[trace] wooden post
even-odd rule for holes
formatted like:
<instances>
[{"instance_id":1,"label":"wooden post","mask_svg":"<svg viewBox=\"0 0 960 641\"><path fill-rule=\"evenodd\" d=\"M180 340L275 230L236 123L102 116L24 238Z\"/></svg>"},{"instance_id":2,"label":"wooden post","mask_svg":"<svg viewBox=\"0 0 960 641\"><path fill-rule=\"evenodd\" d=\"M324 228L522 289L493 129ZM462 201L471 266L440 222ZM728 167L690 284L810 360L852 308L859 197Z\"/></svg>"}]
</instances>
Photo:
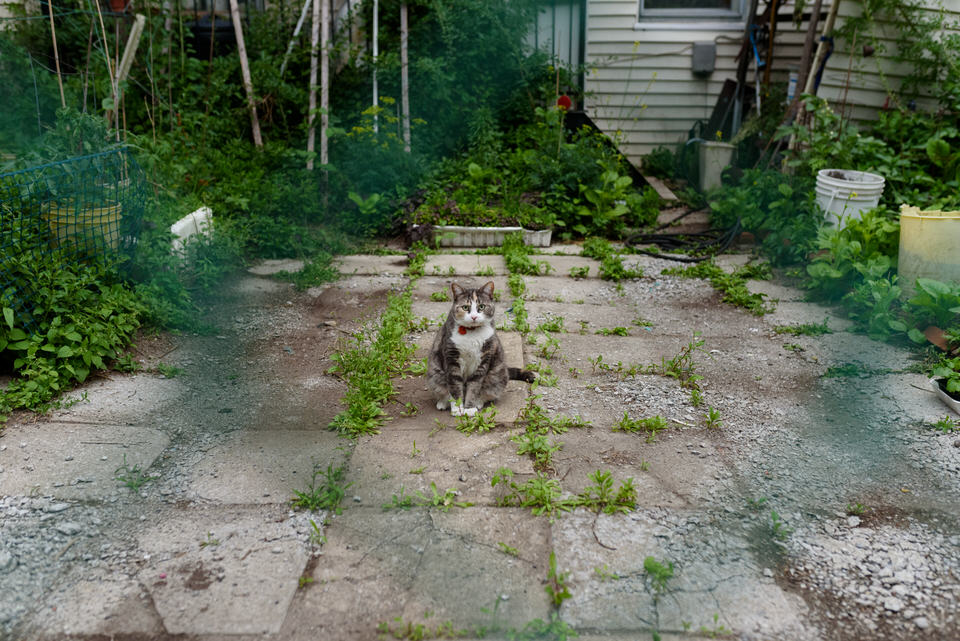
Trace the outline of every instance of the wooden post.
<instances>
[{"instance_id":1,"label":"wooden post","mask_svg":"<svg viewBox=\"0 0 960 641\"><path fill-rule=\"evenodd\" d=\"M373 64L372 83L372 104L374 108L374 114L373 125L374 133L378 134L378 118L377 109L379 104L377 72L376 66L378 57L378 51L379 45L378 40L379 18L379 7L378 0L373 0L373 22L372 45L372 60Z\"/></svg>"},{"instance_id":2,"label":"wooden post","mask_svg":"<svg viewBox=\"0 0 960 641\"><path fill-rule=\"evenodd\" d=\"M245 45L237 0L229 0L232 19L236 37L243 81L249 109L254 142L256 146L262 148L263 144L256 108L256 104Z\"/></svg>"},{"instance_id":3,"label":"wooden post","mask_svg":"<svg viewBox=\"0 0 960 641\"><path fill-rule=\"evenodd\" d=\"M330 30L330 7L329 0L320 0L322 8L321 23L320 62L321 89L320 106L321 125L320 154L320 162L322 166L326 166L329 160L328 155L329 98L329 52Z\"/></svg>"},{"instance_id":4,"label":"wooden post","mask_svg":"<svg viewBox=\"0 0 960 641\"><path fill-rule=\"evenodd\" d=\"M831 5L827 20L824 26L816 51L811 68L811 73L809 73L804 87L803 92L809 94L814 92L814 86L816 79L816 72L823 60L826 54L827 44L825 39L832 35L832 33L840 3L839 1L834 1Z\"/></svg>"},{"instance_id":5,"label":"wooden post","mask_svg":"<svg viewBox=\"0 0 960 641\"><path fill-rule=\"evenodd\" d=\"M52 4L52 0L47 0L48 11L50 22L55 65L57 76L62 107L66 109L66 104L59 58L54 18Z\"/></svg>"},{"instance_id":6,"label":"wooden post","mask_svg":"<svg viewBox=\"0 0 960 641\"><path fill-rule=\"evenodd\" d=\"M115 79L114 68L111 62L108 42L99 2L95 2L101 31L101 35L103 43L103 50L108 72L108 78L111 84L111 97L113 104L112 109L108 109L105 114L108 125L113 124L113 115L117 112L118 106L118 90Z\"/></svg>"},{"instance_id":7,"label":"wooden post","mask_svg":"<svg viewBox=\"0 0 960 641\"><path fill-rule=\"evenodd\" d=\"M408 24L408 7L406 2L402 2L400 8L401 56L401 103L404 147L405 152L411 152L410 116L409 93L408 52L408 37L409 33Z\"/></svg>"},{"instance_id":8,"label":"wooden post","mask_svg":"<svg viewBox=\"0 0 960 641\"><path fill-rule=\"evenodd\" d=\"M308 10L311 6L312 0L305 0L304 4L294 31L286 49L280 69L279 76L283 76L291 54L301 30L307 14Z\"/></svg>"},{"instance_id":9,"label":"wooden post","mask_svg":"<svg viewBox=\"0 0 960 641\"><path fill-rule=\"evenodd\" d=\"M126 44L125 49L117 70L117 75L116 82L118 89L125 82L129 74L144 28L146 20L145 16L141 14L137 14Z\"/></svg>"},{"instance_id":10,"label":"wooden post","mask_svg":"<svg viewBox=\"0 0 960 641\"><path fill-rule=\"evenodd\" d=\"M308 129L307 150L309 155L306 166L307 170L313 170L314 166L313 155L315 148L315 129L317 82L318 54L320 23L320 0L312 0L313 9L312 14L311 47L311 61L309 83L308 122Z\"/></svg>"}]
</instances>

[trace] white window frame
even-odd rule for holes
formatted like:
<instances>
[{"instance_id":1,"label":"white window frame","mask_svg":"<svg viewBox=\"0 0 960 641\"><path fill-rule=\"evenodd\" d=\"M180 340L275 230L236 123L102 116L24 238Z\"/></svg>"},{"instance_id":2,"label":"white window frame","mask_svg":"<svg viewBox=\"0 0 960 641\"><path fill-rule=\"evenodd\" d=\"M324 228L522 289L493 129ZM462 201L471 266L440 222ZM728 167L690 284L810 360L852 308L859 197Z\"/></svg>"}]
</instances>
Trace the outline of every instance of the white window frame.
<instances>
[{"instance_id":1,"label":"white window frame","mask_svg":"<svg viewBox=\"0 0 960 641\"><path fill-rule=\"evenodd\" d=\"M697 8L687 9L678 8L674 9L645 9L645 0L639 0L638 22L650 20L669 20L675 22L682 20L723 20L738 21L742 20L746 7L746 0L732 0L730 10L724 9Z\"/></svg>"}]
</instances>

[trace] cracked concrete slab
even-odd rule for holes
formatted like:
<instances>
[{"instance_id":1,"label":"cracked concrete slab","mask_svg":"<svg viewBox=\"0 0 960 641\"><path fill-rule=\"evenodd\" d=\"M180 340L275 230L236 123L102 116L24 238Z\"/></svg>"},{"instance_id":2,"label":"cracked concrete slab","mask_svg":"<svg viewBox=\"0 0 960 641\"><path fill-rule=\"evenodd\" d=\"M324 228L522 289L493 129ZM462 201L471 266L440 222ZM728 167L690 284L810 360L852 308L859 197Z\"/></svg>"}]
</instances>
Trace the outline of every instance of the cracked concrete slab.
<instances>
[{"instance_id":1,"label":"cracked concrete slab","mask_svg":"<svg viewBox=\"0 0 960 641\"><path fill-rule=\"evenodd\" d=\"M408 258L404 255L350 255L336 257L331 264L341 273L348 276L353 275L402 275L408 267Z\"/></svg>"},{"instance_id":2,"label":"cracked concrete slab","mask_svg":"<svg viewBox=\"0 0 960 641\"><path fill-rule=\"evenodd\" d=\"M201 635L275 634L279 631L307 561L307 554L287 516L286 508L228 509L191 510L149 528L138 536L141 550L151 557L137 575L150 595L167 633Z\"/></svg>"},{"instance_id":3,"label":"cracked concrete slab","mask_svg":"<svg viewBox=\"0 0 960 641\"><path fill-rule=\"evenodd\" d=\"M137 426L50 422L37 424L28 430L18 430L15 443L6 440L0 454L0 495L26 495L34 493L68 499L97 499L116 492L122 485L115 479L118 468L126 463L128 471L137 468L146 473L170 442L168 436L157 429Z\"/></svg>"},{"instance_id":4,"label":"cracked concrete slab","mask_svg":"<svg viewBox=\"0 0 960 641\"><path fill-rule=\"evenodd\" d=\"M168 404L182 392L183 386L176 378L167 378L158 374L142 372L130 375L97 377L89 379L87 383L77 389L75 395L79 397L86 393L86 398L68 407L50 413L51 420L60 421L82 421L109 424L136 424L142 421L144 416L160 411L163 405ZM168 363L178 355L176 349L174 355L166 358Z\"/></svg>"},{"instance_id":5,"label":"cracked concrete slab","mask_svg":"<svg viewBox=\"0 0 960 641\"><path fill-rule=\"evenodd\" d=\"M423 271L426 276L466 277L481 279L486 277L503 276L509 274L502 256L498 255L454 254L436 254L428 257Z\"/></svg>"},{"instance_id":6,"label":"cracked concrete slab","mask_svg":"<svg viewBox=\"0 0 960 641\"><path fill-rule=\"evenodd\" d=\"M417 281L417 285L413 292L413 301L431 301L431 294L443 293L448 297L447 301L436 301L446 303L448 311L452 300L451 283L455 282L466 288L476 288L492 280L495 284L495 295L500 294L500 300L497 304L498 309L505 309L511 299L506 276L477 276L460 278L454 277L425 276Z\"/></svg>"},{"instance_id":7,"label":"cracked concrete slab","mask_svg":"<svg viewBox=\"0 0 960 641\"><path fill-rule=\"evenodd\" d=\"M248 268L247 272L255 276L271 276L284 271L292 273L298 272L304 268L304 260L294 259L264 259L257 264Z\"/></svg>"},{"instance_id":8,"label":"cracked concrete slab","mask_svg":"<svg viewBox=\"0 0 960 641\"><path fill-rule=\"evenodd\" d=\"M547 263L550 267L544 275L568 276L569 277L573 269L581 270L587 268L587 278L599 278L599 272L600 262L592 258L576 256L536 255L530 255L530 260L536 263L543 262Z\"/></svg>"},{"instance_id":9,"label":"cracked concrete slab","mask_svg":"<svg viewBox=\"0 0 960 641\"><path fill-rule=\"evenodd\" d=\"M286 501L293 496L293 490L306 490L311 482L311 474L314 469L326 470L329 464L336 467L345 461L346 457L337 447L343 441L338 435L329 431L301 430L235 431L207 452L192 472L187 493L205 501L215 501L222 504L273 504Z\"/></svg>"},{"instance_id":10,"label":"cracked concrete slab","mask_svg":"<svg viewBox=\"0 0 960 641\"><path fill-rule=\"evenodd\" d=\"M633 331L640 331L637 327L632 324L638 317L637 309L632 305L583 305L549 302L528 302L526 306L530 328L536 328L538 324L556 318L564 318L564 328L568 332L577 332L582 328L582 323L586 323L586 331L592 334L603 328L611 329L618 326L625 327Z\"/></svg>"}]
</instances>

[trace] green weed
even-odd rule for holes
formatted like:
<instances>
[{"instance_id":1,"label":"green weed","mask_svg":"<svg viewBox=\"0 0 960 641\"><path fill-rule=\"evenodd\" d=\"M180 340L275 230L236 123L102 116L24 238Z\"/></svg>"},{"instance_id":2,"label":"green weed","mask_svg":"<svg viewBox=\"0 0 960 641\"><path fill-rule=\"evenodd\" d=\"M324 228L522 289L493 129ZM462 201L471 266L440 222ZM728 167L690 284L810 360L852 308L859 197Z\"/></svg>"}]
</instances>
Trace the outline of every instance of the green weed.
<instances>
[{"instance_id":1,"label":"green weed","mask_svg":"<svg viewBox=\"0 0 960 641\"><path fill-rule=\"evenodd\" d=\"M502 542L498 542L498 545L502 551L510 556L515 557L519 557L519 552L517 548L508 545Z\"/></svg>"},{"instance_id":2,"label":"green weed","mask_svg":"<svg viewBox=\"0 0 960 641\"><path fill-rule=\"evenodd\" d=\"M511 437L511 441L518 445L517 454L521 456L528 455L533 461L534 470L545 471L553 468L553 454L562 449L562 443L551 443L546 435L531 431L526 432Z\"/></svg>"},{"instance_id":3,"label":"green weed","mask_svg":"<svg viewBox=\"0 0 960 641\"><path fill-rule=\"evenodd\" d=\"M661 271L661 275L673 275L688 278L703 278L708 280L714 288L722 292L722 302L745 308L752 313L759 316L772 312L773 308L766 303L766 295L761 293L751 293L745 283L750 278L755 278L754 271L748 266L743 267L730 274L710 261L704 261L689 267L668 268Z\"/></svg>"},{"instance_id":4,"label":"green weed","mask_svg":"<svg viewBox=\"0 0 960 641\"><path fill-rule=\"evenodd\" d=\"M612 430L634 433L647 433L647 443L652 443L658 433L668 428L668 421L660 415L656 415L641 419L631 419L626 411L623 416L618 422L613 425Z\"/></svg>"},{"instance_id":5,"label":"green weed","mask_svg":"<svg viewBox=\"0 0 960 641\"><path fill-rule=\"evenodd\" d=\"M627 328L618 326L613 328L602 328L596 331L595 334L607 336L613 335L620 336L629 336L629 332Z\"/></svg>"},{"instance_id":6,"label":"green weed","mask_svg":"<svg viewBox=\"0 0 960 641\"><path fill-rule=\"evenodd\" d=\"M644 560L644 570L646 574L648 582L656 595L661 595L666 592L668 582L674 577L674 565L672 561L659 562L652 556L647 556Z\"/></svg>"},{"instance_id":7,"label":"green weed","mask_svg":"<svg viewBox=\"0 0 960 641\"><path fill-rule=\"evenodd\" d=\"M569 590L568 580L569 572L559 572L557 568L556 556L554 551L550 551L549 564L547 579L547 584L544 589L550 597L551 601L556 608L560 607L564 601L572 596Z\"/></svg>"},{"instance_id":8,"label":"green weed","mask_svg":"<svg viewBox=\"0 0 960 641\"><path fill-rule=\"evenodd\" d=\"M719 428L722 426L722 422L719 411L712 406L710 406L708 410L707 414L705 414L706 426L711 429Z\"/></svg>"},{"instance_id":9,"label":"green weed","mask_svg":"<svg viewBox=\"0 0 960 641\"><path fill-rule=\"evenodd\" d=\"M773 537L779 541L786 541L793 532L792 528L788 527L779 514L775 510L771 510L770 517L770 530Z\"/></svg>"},{"instance_id":10,"label":"green weed","mask_svg":"<svg viewBox=\"0 0 960 641\"><path fill-rule=\"evenodd\" d=\"M115 479L134 492L138 492L142 486L155 479L148 475L136 464L132 466L128 465L125 454L124 453L122 464L114 471Z\"/></svg>"},{"instance_id":11,"label":"green weed","mask_svg":"<svg viewBox=\"0 0 960 641\"><path fill-rule=\"evenodd\" d=\"M774 332L779 335L782 334L788 334L794 336L808 336L815 337L827 334L832 333L827 324L826 318L823 323L810 323L791 325L778 325L774 327Z\"/></svg>"},{"instance_id":12,"label":"green weed","mask_svg":"<svg viewBox=\"0 0 960 641\"><path fill-rule=\"evenodd\" d=\"M594 566L594 572L600 581L605 582L616 580L620 578L617 574L611 571L607 564L603 564L602 566Z\"/></svg>"},{"instance_id":13,"label":"green weed","mask_svg":"<svg viewBox=\"0 0 960 641\"><path fill-rule=\"evenodd\" d=\"M951 433L956 431L960 431L960 419L952 418L948 416L945 416L930 424L930 427L944 433Z\"/></svg>"},{"instance_id":14,"label":"green weed","mask_svg":"<svg viewBox=\"0 0 960 641\"><path fill-rule=\"evenodd\" d=\"M583 266L581 267L571 267L569 271L570 277L577 279L584 279L588 277L590 268L589 266Z\"/></svg>"},{"instance_id":15,"label":"green weed","mask_svg":"<svg viewBox=\"0 0 960 641\"><path fill-rule=\"evenodd\" d=\"M614 482L612 474L608 471L602 471L596 470L589 478L594 484L588 485L578 497L578 505L596 512L602 512L607 514L626 513L636 509L637 493L633 485L633 479L629 478L622 482L617 490L614 490Z\"/></svg>"},{"instance_id":16,"label":"green weed","mask_svg":"<svg viewBox=\"0 0 960 641\"><path fill-rule=\"evenodd\" d=\"M846 509L846 513L851 516L860 516L864 515L868 508L861 503L855 502L847 505Z\"/></svg>"},{"instance_id":17,"label":"green weed","mask_svg":"<svg viewBox=\"0 0 960 641\"><path fill-rule=\"evenodd\" d=\"M183 373L184 369L166 364L162 362L158 362L155 369L165 378L174 378Z\"/></svg>"},{"instance_id":18,"label":"green weed","mask_svg":"<svg viewBox=\"0 0 960 641\"><path fill-rule=\"evenodd\" d=\"M472 416L462 415L458 417L456 425L457 430L466 434L481 433L487 432L493 430L496 426L495 420L497 412L494 406L489 406L484 408Z\"/></svg>"},{"instance_id":19,"label":"green weed","mask_svg":"<svg viewBox=\"0 0 960 641\"><path fill-rule=\"evenodd\" d=\"M448 291L445 289L443 290L437 291L430 294L430 300L434 302L446 302L450 301L450 296Z\"/></svg>"},{"instance_id":20,"label":"green weed","mask_svg":"<svg viewBox=\"0 0 960 641\"><path fill-rule=\"evenodd\" d=\"M352 486L352 483L342 484L345 473L344 465L334 468L331 463L324 472L318 465L314 465L308 487L304 491L294 490L294 496L291 500L291 506L295 509L305 509L310 511L331 510L338 514L342 512L340 505L348 488ZM323 480L319 483L317 478L322 476Z\"/></svg>"}]
</instances>

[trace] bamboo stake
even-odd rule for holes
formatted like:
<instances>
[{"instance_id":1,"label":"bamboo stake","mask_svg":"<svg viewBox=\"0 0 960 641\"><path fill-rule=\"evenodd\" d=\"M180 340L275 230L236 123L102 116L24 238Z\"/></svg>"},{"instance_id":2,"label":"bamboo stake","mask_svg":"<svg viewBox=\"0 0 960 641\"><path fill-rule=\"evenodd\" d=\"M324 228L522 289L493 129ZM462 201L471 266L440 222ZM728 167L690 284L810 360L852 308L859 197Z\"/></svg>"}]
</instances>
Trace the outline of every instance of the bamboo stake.
<instances>
[{"instance_id":1,"label":"bamboo stake","mask_svg":"<svg viewBox=\"0 0 960 641\"><path fill-rule=\"evenodd\" d=\"M311 6L312 0L306 0L304 4L294 31L292 36L288 44L280 69L279 76L283 76L291 54L298 38L307 14L309 7Z\"/></svg>"},{"instance_id":2,"label":"bamboo stake","mask_svg":"<svg viewBox=\"0 0 960 641\"><path fill-rule=\"evenodd\" d=\"M372 105L374 109L373 122L373 129L375 134L379 132L377 108L379 104L377 70L376 66L377 64L379 49L378 37L379 23L379 5L378 0L373 0L373 22L372 45L372 59L373 63L372 84Z\"/></svg>"},{"instance_id":3,"label":"bamboo stake","mask_svg":"<svg viewBox=\"0 0 960 641\"><path fill-rule=\"evenodd\" d=\"M315 137L316 131L315 127L317 86L318 52L320 24L320 0L312 0L312 18L310 67L308 113L308 135L307 146L308 158L306 166L307 170L313 170L314 166L313 155L315 148Z\"/></svg>"},{"instance_id":4,"label":"bamboo stake","mask_svg":"<svg viewBox=\"0 0 960 641\"><path fill-rule=\"evenodd\" d=\"M126 44L117 72L116 84L118 88L125 82L128 76L140 42L146 21L145 15L137 14Z\"/></svg>"},{"instance_id":5,"label":"bamboo stake","mask_svg":"<svg viewBox=\"0 0 960 641\"><path fill-rule=\"evenodd\" d=\"M85 60L83 87L83 103L82 112L87 113L87 100L89 84L88 85L90 70L90 60L92 51L92 47L94 28L94 23L91 17L90 23L90 27L88 35L88 43Z\"/></svg>"},{"instance_id":6,"label":"bamboo stake","mask_svg":"<svg viewBox=\"0 0 960 641\"><path fill-rule=\"evenodd\" d=\"M835 0L831 5L828 16L819 40L811 68L811 72L808 76L804 88L803 93L809 94L814 92L814 85L816 78L816 72L823 60L826 54L827 44L825 39L831 36L837 15L840 2L839 0Z\"/></svg>"},{"instance_id":7,"label":"bamboo stake","mask_svg":"<svg viewBox=\"0 0 960 641\"><path fill-rule=\"evenodd\" d=\"M409 97L408 43L409 30L408 27L408 7L406 2L402 2L400 8L401 55L401 103L403 130L404 151L408 153L411 152L410 112Z\"/></svg>"},{"instance_id":8,"label":"bamboo stake","mask_svg":"<svg viewBox=\"0 0 960 641\"><path fill-rule=\"evenodd\" d=\"M262 148L263 144L256 108L256 104L245 45L237 0L230 0L230 10L236 36L241 67L241 71L249 109L254 142L257 147Z\"/></svg>"},{"instance_id":9,"label":"bamboo stake","mask_svg":"<svg viewBox=\"0 0 960 641\"><path fill-rule=\"evenodd\" d=\"M61 100L62 108L66 109L66 104L60 65L55 25L52 4L52 0L47 0L48 11L50 22L55 64Z\"/></svg>"},{"instance_id":10,"label":"bamboo stake","mask_svg":"<svg viewBox=\"0 0 960 641\"><path fill-rule=\"evenodd\" d=\"M107 110L105 115L108 121L108 125L112 124L113 116L117 108L117 99L118 89L115 82L114 69L111 61L108 42L99 2L94 2L96 8L101 30L101 34L103 43L103 51L108 71L108 78L111 84L111 97L113 104L113 109Z\"/></svg>"},{"instance_id":11,"label":"bamboo stake","mask_svg":"<svg viewBox=\"0 0 960 641\"><path fill-rule=\"evenodd\" d=\"M329 115L329 87L330 83L329 72L330 8L329 0L320 0L322 9L321 18L321 25L320 74L321 80L320 113L321 117L320 142L320 164L325 167L328 163L328 137Z\"/></svg>"}]
</instances>

